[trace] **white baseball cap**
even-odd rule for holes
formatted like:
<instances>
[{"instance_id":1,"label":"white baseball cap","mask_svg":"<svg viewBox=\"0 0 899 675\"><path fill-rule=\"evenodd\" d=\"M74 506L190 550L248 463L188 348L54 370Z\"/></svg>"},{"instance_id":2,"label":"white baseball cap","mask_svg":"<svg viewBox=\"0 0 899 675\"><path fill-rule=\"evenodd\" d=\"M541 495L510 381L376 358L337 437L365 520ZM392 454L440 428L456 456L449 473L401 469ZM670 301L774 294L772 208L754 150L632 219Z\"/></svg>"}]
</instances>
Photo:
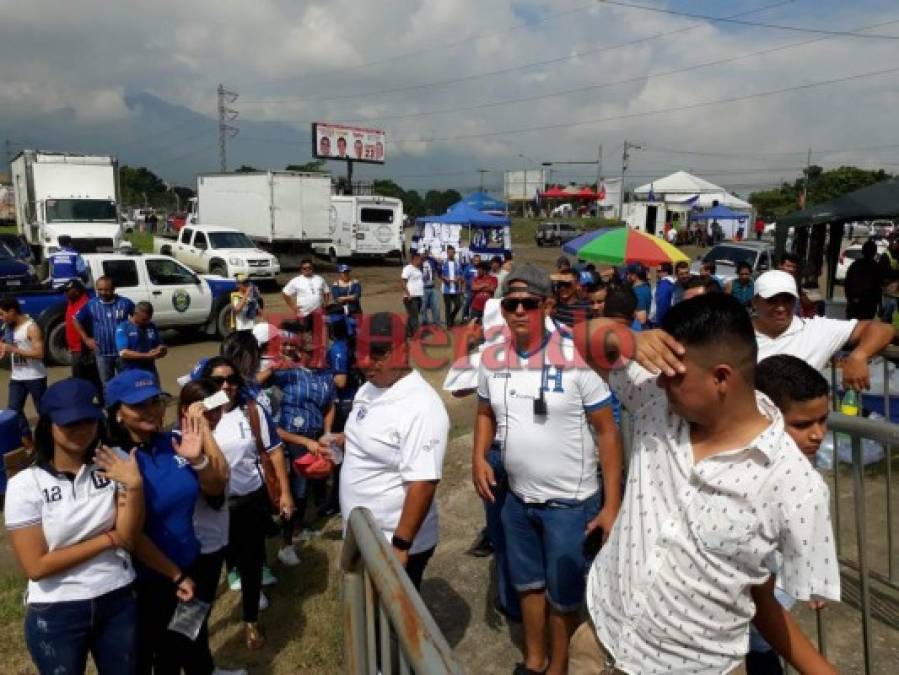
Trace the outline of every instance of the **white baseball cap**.
<instances>
[{"instance_id":1,"label":"white baseball cap","mask_svg":"<svg viewBox=\"0 0 899 675\"><path fill-rule=\"evenodd\" d=\"M766 272L759 276L755 282L755 294L765 299L769 299L779 294L787 294L798 298L797 287L795 278L789 273L779 270L772 270Z\"/></svg>"}]
</instances>

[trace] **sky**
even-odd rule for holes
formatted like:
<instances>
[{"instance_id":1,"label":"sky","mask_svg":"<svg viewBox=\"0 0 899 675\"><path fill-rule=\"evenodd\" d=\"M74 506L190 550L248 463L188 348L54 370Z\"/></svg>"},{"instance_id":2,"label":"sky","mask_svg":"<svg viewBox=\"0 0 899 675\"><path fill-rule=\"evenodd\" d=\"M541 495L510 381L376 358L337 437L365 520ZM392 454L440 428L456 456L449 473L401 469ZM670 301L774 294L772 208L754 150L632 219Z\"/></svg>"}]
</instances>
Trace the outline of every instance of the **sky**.
<instances>
[{"instance_id":1,"label":"sky","mask_svg":"<svg viewBox=\"0 0 899 675\"><path fill-rule=\"evenodd\" d=\"M228 168L244 164L274 169L311 160L310 122L319 120L382 128L387 132L388 164L357 166L356 178L392 177L405 188L477 190L482 179L489 190L501 192L502 173L552 163L553 182L594 182L598 166L560 162L595 162L602 146L602 175L620 176L623 141L634 142L627 182L635 186L684 168L742 194L799 176L811 147L813 163L829 168L849 164L898 172L899 39L865 38L784 28L899 36L899 6L887 0L621 0L622 4L584 0L310 0L104 2L31 0L26 3L0 2L0 136L13 152L20 147L118 154L122 163L147 166L169 181L193 185L196 173L219 169L215 90L220 82L236 94L237 136L228 143ZM736 19L732 24L678 13Z\"/></svg>"}]
</instances>

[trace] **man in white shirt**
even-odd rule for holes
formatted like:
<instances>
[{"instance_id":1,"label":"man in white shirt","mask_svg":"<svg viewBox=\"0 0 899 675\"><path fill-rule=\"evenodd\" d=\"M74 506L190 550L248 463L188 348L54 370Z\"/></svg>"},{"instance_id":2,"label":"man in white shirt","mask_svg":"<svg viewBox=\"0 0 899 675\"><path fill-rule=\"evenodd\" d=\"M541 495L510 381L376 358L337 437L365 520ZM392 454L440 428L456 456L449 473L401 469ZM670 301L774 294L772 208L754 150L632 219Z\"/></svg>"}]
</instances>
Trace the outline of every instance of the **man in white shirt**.
<instances>
[{"instance_id":1,"label":"man in white shirt","mask_svg":"<svg viewBox=\"0 0 899 675\"><path fill-rule=\"evenodd\" d=\"M403 303L408 316L407 323L407 337L414 336L418 329L424 292L424 288L422 268L422 255L416 251L411 257L410 262L402 269L400 284L403 294Z\"/></svg>"},{"instance_id":2,"label":"man in white shirt","mask_svg":"<svg viewBox=\"0 0 899 675\"><path fill-rule=\"evenodd\" d=\"M596 319L577 336L579 349L593 362L634 419L634 434L624 501L616 524L590 572L586 597L591 620L579 628L572 641L570 673L623 672L725 673L737 667L745 655L751 621L782 656L800 672L835 672L802 633L795 619L775 600L773 570L781 559L781 587L796 599L840 599L840 578L830 517L828 488L784 430L783 418L774 403L754 389L757 347L751 322L744 308L731 295L712 293L679 303L666 315L662 330L634 333L612 330L608 319ZM635 362L619 367L631 355L653 372Z\"/></svg>"},{"instance_id":3,"label":"man in white shirt","mask_svg":"<svg viewBox=\"0 0 899 675\"><path fill-rule=\"evenodd\" d=\"M839 320L822 317L803 319L794 315L794 309L798 296L795 278L785 271L773 270L760 275L755 283L755 296L752 302L756 315L753 321L758 347L758 361L777 354L788 354L802 359L818 370L822 370L835 353L847 346L852 350L843 363L843 382L845 387L860 390L866 389L871 385L868 361L892 341L895 333L892 326L876 321Z\"/></svg>"},{"instance_id":4,"label":"man in white shirt","mask_svg":"<svg viewBox=\"0 0 899 675\"><path fill-rule=\"evenodd\" d=\"M290 309L301 321L311 327L310 317L330 301L330 293L327 285L322 277L315 274L312 261L308 259L303 259L300 265L301 274L289 281L282 291L285 301Z\"/></svg>"},{"instance_id":5,"label":"man in white shirt","mask_svg":"<svg viewBox=\"0 0 899 675\"><path fill-rule=\"evenodd\" d=\"M511 331L511 339L488 346L482 354L478 380L478 403L473 450L473 482L480 497L493 503L496 476L486 457L496 437L501 449L510 489L501 513L510 578L520 597L524 631L525 659L515 673L549 673L556 675L566 673L569 641L577 625L584 592L584 573L589 563L587 550L611 530L620 502L622 451L619 433L612 414L610 391L601 378L578 357L568 332L548 331L545 326L545 300L553 294L549 275L528 262L515 267L506 277L501 305L503 318ZM602 491L598 477L598 464L602 464ZM546 643L547 626L549 631L549 650Z\"/></svg>"},{"instance_id":6,"label":"man in white shirt","mask_svg":"<svg viewBox=\"0 0 899 675\"><path fill-rule=\"evenodd\" d=\"M358 507L368 508L417 589L420 585L425 568L438 543L438 515L435 494L441 476L449 429L449 418L441 398L419 373L408 366L407 346L400 323L389 313L377 313L359 333L360 350L369 355L359 363L368 381L358 390L343 433L337 435L338 443L344 441L345 452L340 477L340 506L345 527L353 510Z\"/></svg>"}]
</instances>

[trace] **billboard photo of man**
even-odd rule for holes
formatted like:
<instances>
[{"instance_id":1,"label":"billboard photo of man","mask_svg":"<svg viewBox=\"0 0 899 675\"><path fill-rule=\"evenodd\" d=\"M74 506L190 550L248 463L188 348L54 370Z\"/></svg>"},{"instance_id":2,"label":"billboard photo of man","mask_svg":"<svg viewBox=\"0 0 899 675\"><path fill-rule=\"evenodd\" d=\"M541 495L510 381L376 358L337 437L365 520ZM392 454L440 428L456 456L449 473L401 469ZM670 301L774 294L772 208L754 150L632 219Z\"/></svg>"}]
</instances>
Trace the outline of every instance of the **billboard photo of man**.
<instances>
[{"instance_id":1,"label":"billboard photo of man","mask_svg":"<svg viewBox=\"0 0 899 675\"><path fill-rule=\"evenodd\" d=\"M354 143L354 152L356 159L361 160L363 157L363 144L360 139L356 139Z\"/></svg>"},{"instance_id":2,"label":"billboard photo of man","mask_svg":"<svg viewBox=\"0 0 899 675\"><path fill-rule=\"evenodd\" d=\"M347 142L345 137L340 136L337 141L337 156L341 158L347 158Z\"/></svg>"},{"instance_id":3,"label":"billboard photo of man","mask_svg":"<svg viewBox=\"0 0 899 675\"><path fill-rule=\"evenodd\" d=\"M331 142L329 136L322 136L319 141L319 155L322 157L331 157Z\"/></svg>"},{"instance_id":4,"label":"billboard photo of man","mask_svg":"<svg viewBox=\"0 0 899 675\"><path fill-rule=\"evenodd\" d=\"M379 141L375 143L375 160L381 161L384 157L384 146L382 142Z\"/></svg>"}]
</instances>

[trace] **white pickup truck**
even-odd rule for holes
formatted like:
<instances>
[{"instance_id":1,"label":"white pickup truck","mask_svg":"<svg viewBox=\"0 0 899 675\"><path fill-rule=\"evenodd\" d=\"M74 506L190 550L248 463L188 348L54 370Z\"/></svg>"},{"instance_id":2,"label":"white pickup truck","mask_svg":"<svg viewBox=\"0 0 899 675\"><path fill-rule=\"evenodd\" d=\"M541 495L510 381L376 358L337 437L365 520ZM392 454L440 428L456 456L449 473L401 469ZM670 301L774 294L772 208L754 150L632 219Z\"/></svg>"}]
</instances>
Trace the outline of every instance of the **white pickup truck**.
<instances>
[{"instance_id":1,"label":"white pickup truck","mask_svg":"<svg viewBox=\"0 0 899 675\"><path fill-rule=\"evenodd\" d=\"M154 321L160 329L175 329L225 337L232 329L231 293L236 289L235 281L214 276L198 275L170 256L130 253L82 255L89 269L90 295L95 280L102 276L109 276L113 281L118 294L135 302L150 301L154 308ZM48 344L46 362L66 365L71 361L65 338L65 319L66 297L62 290L33 290L16 294L24 312L32 316L44 332Z\"/></svg>"},{"instance_id":2,"label":"white pickup truck","mask_svg":"<svg viewBox=\"0 0 899 675\"><path fill-rule=\"evenodd\" d=\"M246 234L234 228L210 225L185 225L175 238L156 236L153 241L153 252L172 256L197 272L213 274L232 279L239 274L246 274L249 278L257 280L274 280L280 272L280 263L275 256L260 249L252 242Z\"/></svg>"}]
</instances>

